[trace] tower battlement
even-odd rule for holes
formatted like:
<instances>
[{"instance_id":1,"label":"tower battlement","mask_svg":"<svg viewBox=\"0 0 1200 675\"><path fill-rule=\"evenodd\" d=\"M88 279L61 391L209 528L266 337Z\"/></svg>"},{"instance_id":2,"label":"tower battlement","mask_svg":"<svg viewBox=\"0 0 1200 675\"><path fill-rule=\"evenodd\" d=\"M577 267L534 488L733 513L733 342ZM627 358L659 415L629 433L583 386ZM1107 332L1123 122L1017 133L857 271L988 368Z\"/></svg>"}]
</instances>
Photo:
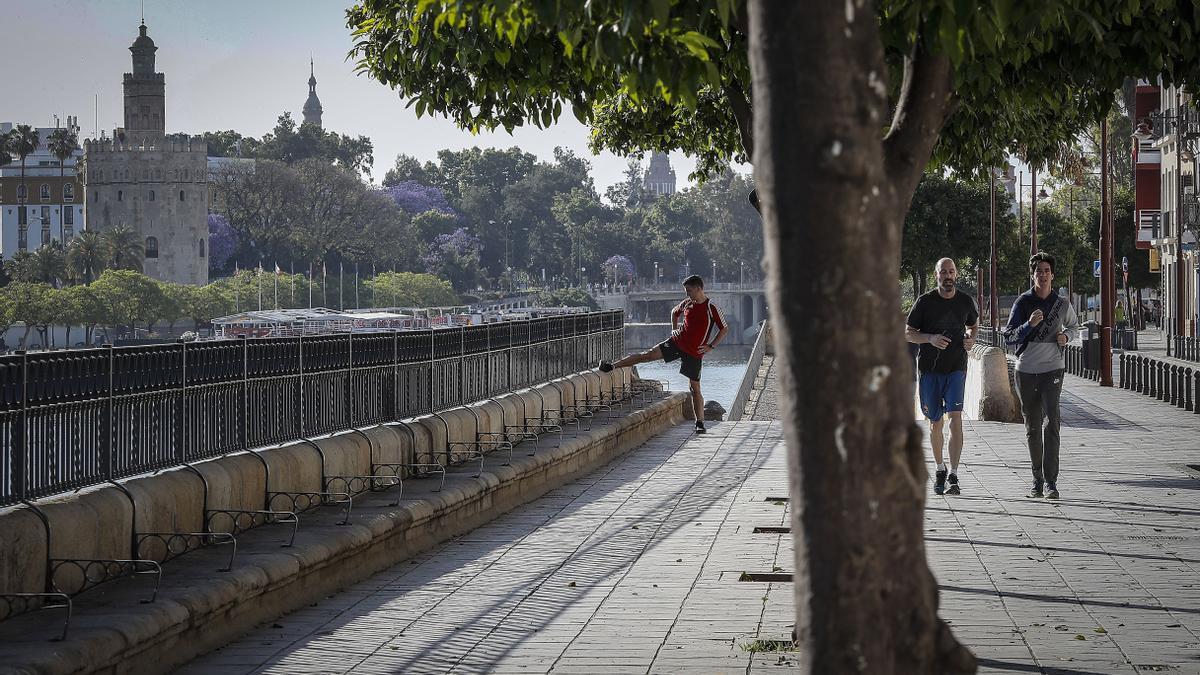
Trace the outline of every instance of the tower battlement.
<instances>
[{"instance_id":1,"label":"tower battlement","mask_svg":"<svg viewBox=\"0 0 1200 675\"><path fill-rule=\"evenodd\" d=\"M207 158L207 143L202 136L189 136L187 142L179 141L150 136L139 140L132 139L127 136L126 140L113 139L85 140L83 144L86 155L122 153L127 157L137 153L155 153L192 154Z\"/></svg>"}]
</instances>

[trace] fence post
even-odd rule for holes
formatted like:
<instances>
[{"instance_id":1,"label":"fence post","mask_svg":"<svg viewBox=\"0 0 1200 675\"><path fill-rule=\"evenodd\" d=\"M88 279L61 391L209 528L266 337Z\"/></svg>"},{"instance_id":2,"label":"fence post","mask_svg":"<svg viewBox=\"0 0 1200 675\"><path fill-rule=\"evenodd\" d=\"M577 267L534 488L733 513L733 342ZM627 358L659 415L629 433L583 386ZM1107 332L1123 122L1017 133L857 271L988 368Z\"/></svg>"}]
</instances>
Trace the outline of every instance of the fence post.
<instances>
[{"instance_id":1,"label":"fence post","mask_svg":"<svg viewBox=\"0 0 1200 675\"><path fill-rule=\"evenodd\" d=\"M243 335L238 336L242 344L243 370L241 393L242 413L239 427L242 449L249 450L249 442L248 438L249 428L249 379L248 348L249 342L247 336Z\"/></svg>"},{"instance_id":2,"label":"fence post","mask_svg":"<svg viewBox=\"0 0 1200 675\"><path fill-rule=\"evenodd\" d=\"M21 402L20 415L13 427L13 432L12 444L14 451L11 471L12 491L20 499L24 501L27 497L27 486L26 473L28 465L27 457L28 449L28 358L26 350L16 350L16 354L21 355L21 383L20 390Z\"/></svg>"},{"instance_id":3,"label":"fence post","mask_svg":"<svg viewBox=\"0 0 1200 675\"><path fill-rule=\"evenodd\" d=\"M1194 403L1192 393L1193 370L1190 368L1186 368L1183 373L1182 383L1183 389L1182 395L1183 397L1183 406L1186 411L1193 411Z\"/></svg>"},{"instance_id":4,"label":"fence post","mask_svg":"<svg viewBox=\"0 0 1200 675\"><path fill-rule=\"evenodd\" d=\"M108 353L108 390L107 399L103 408L102 417L102 428L100 460L102 473L105 479L112 479L112 462L115 416L115 348L113 344L107 342L104 346Z\"/></svg>"},{"instance_id":5,"label":"fence post","mask_svg":"<svg viewBox=\"0 0 1200 675\"><path fill-rule=\"evenodd\" d=\"M347 419L347 423L350 428L354 427L353 386L353 324L352 322L348 336L348 362L347 383L345 388Z\"/></svg>"},{"instance_id":6,"label":"fence post","mask_svg":"<svg viewBox=\"0 0 1200 675\"><path fill-rule=\"evenodd\" d=\"M393 370L392 399L390 409L391 416L388 418L393 421L398 421L402 418L399 412L399 402L401 399L399 377L398 355L399 347L398 343L399 335L399 331L392 330L392 360Z\"/></svg>"},{"instance_id":7,"label":"fence post","mask_svg":"<svg viewBox=\"0 0 1200 675\"><path fill-rule=\"evenodd\" d=\"M178 423L176 427L176 444L177 460L180 464L188 460L185 446L187 435L187 379L187 342L180 342L181 348L181 376L179 396L179 401L177 406L178 416Z\"/></svg>"},{"instance_id":8,"label":"fence post","mask_svg":"<svg viewBox=\"0 0 1200 675\"><path fill-rule=\"evenodd\" d=\"M297 414L300 437L306 437L305 412L306 414L305 402L304 361L303 336L303 329L302 327L298 340L298 362L299 368L298 379Z\"/></svg>"}]
</instances>

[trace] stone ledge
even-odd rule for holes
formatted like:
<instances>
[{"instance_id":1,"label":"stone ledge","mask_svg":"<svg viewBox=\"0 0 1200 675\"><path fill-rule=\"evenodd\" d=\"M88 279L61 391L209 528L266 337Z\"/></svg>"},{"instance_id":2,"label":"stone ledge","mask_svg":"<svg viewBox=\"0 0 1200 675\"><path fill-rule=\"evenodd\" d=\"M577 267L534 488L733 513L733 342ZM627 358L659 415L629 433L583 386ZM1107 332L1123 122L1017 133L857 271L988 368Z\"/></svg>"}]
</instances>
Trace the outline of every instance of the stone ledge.
<instances>
[{"instance_id":1,"label":"stone ledge","mask_svg":"<svg viewBox=\"0 0 1200 675\"><path fill-rule=\"evenodd\" d=\"M687 394L681 392L575 436L567 435L559 449L544 441L517 445L511 466L500 466L498 454L477 478L469 465L449 469L444 490L434 493L435 479L405 481L405 498L398 507L389 507L390 493L369 494L356 499L349 526L336 526L341 510L333 506L303 515L294 548L280 548L285 536L284 527L260 527L238 537L239 554L232 572L216 573L228 553L219 547L201 550L170 562L165 568L157 603L139 604L151 589L146 579L122 579L78 597L67 641L48 642L61 625L61 610L45 610L0 623L0 673L165 672L240 635L259 624L316 601L445 540L468 531L509 510L605 464L683 420Z\"/></svg>"}]
</instances>

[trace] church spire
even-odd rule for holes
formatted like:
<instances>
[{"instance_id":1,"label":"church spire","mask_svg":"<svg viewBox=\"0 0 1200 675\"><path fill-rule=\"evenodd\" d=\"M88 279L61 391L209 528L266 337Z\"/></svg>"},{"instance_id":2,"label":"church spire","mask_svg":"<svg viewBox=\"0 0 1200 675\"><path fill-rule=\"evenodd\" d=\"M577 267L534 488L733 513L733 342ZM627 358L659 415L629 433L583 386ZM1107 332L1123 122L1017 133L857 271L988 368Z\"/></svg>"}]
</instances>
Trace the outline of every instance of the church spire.
<instances>
[{"instance_id":1,"label":"church spire","mask_svg":"<svg viewBox=\"0 0 1200 675\"><path fill-rule=\"evenodd\" d=\"M309 91L308 97L302 109L303 115L303 123L310 123L320 127L322 126L322 118L323 109L316 92L315 63L310 55L310 78L308 79Z\"/></svg>"}]
</instances>

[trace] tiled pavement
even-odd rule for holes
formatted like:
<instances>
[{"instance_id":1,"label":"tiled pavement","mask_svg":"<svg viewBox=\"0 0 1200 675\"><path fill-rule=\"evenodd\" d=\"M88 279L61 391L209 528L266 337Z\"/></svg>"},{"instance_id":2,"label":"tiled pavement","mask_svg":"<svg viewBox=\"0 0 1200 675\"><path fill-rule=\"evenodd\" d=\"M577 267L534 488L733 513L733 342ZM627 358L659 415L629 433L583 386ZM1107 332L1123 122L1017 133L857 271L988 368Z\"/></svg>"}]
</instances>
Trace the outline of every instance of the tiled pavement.
<instances>
[{"instance_id":1,"label":"tiled pavement","mask_svg":"<svg viewBox=\"0 0 1200 675\"><path fill-rule=\"evenodd\" d=\"M791 537L777 533L752 533L755 526L785 526L788 505L764 500L786 493L786 470L778 423L713 424L706 436L694 436L685 424L596 472L408 562L402 563L310 608L295 613L189 665L186 673L433 673L437 672L604 673L746 672L785 669L796 662L793 654L757 653L744 648L757 638L778 639L790 636L793 612L790 583L739 582L742 573L791 570Z\"/></svg>"},{"instance_id":2,"label":"tiled pavement","mask_svg":"<svg viewBox=\"0 0 1200 675\"><path fill-rule=\"evenodd\" d=\"M744 648L755 639L781 639L790 632L792 605L789 584L736 581L742 572L792 571L790 538L776 534L752 534L754 526L783 526L787 507L763 500L787 491L779 422L744 422L717 425L703 438L677 428L603 469L472 532L195 662L186 672L354 673L403 672L747 672L795 668L794 654L752 653ZM1200 675L1200 473L1185 466L1200 463L1200 417L1138 395L1068 377L1064 401L1062 501L1026 500L1027 458L1020 425L967 421L963 496L929 498L926 536L930 562L941 586L942 614L979 658L982 673L1057 673L1064 675L1160 672Z\"/></svg>"}]
</instances>

